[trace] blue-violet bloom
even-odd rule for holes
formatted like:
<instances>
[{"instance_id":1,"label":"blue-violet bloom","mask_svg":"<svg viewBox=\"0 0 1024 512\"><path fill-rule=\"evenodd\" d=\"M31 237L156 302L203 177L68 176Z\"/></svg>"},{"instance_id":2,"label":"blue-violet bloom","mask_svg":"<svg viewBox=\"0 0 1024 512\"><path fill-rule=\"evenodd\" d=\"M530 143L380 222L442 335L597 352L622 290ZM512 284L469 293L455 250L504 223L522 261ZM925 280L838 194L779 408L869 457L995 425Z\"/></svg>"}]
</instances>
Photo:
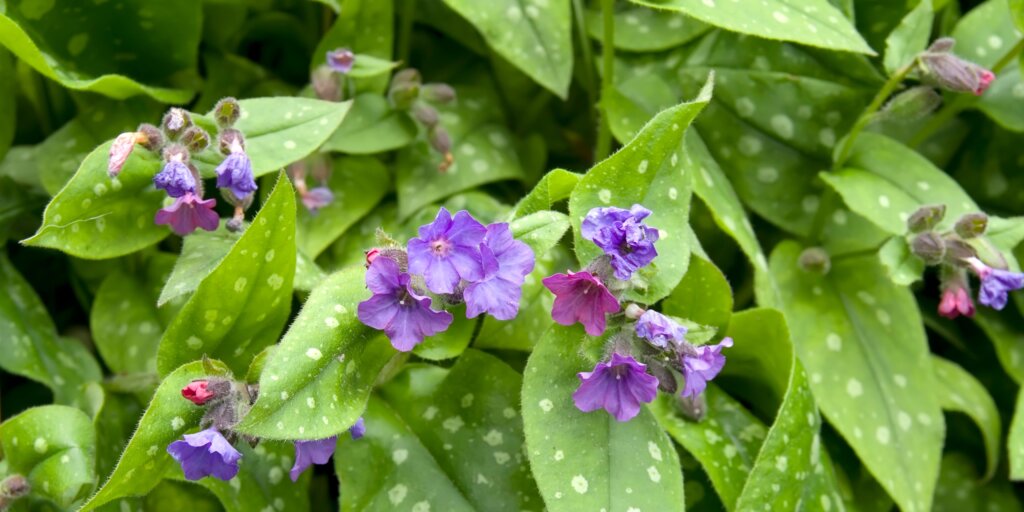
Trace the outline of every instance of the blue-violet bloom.
<instances>
[{"instance_id":1,"label":"blue-violet bloom","mask_svg":"<svg viewBox=\"0 0 1024 512\"><path fill-rule=\"evenodd\" d=\"M561 325L572 325L577 322L582 323L588 335L597 336L604 332L606 325L605 314L619 311L621 307L615 298L597 277L586 271L577 272L567 271L567 274L554 274L541 281L556 296L552 310L552 318Z\"/></svg>"},{"instance_id":2,"label":"blue-violet bloom","mask_svg":"<svg viewBox=\"0 0 1024 512\"><path fill-rule=\"evenodd\" d=\"M337 436L316 440L299 440L294 442L295 452L295 461L289 473L291 479L294 483L305 470L314 464L321 465L327 463L336 450ZM365 433L365 426L364 421L361 416L349 430L352 439L360 439Z\"/></svg>"},{"instance_id":3,"label":"blue-violet bloom","mask_svg":"<svg viewBox=\"0 0 1024 512\"><path fill-rule=\"evenodd\" d=\"M526 276L532 271L535 263L533 251L523 242L515 240L507 223L497 223L487 226L484 240L480 248L484 276L481 280L471 284L465 289L464 296L467 307L467 318L474 318L485 312L499 320L512 320L518 312L521 295L521 288Z\"/></svg>"},{"instance_id":4,"label":"blue-violet bloom","mask_svg":"<svg viewBox=\"0 0 1024 512\"><path fill-rule=\"evenodd\" d=\"M990 267L974 256L965 260L972 268L981 280L981 285L978 298L979 302L996 310L1001 310L1006 306L1009 292L1024 288L1024 273L1015 272Z\"/></svg>"},{"instance_id":5,"label":"blue-violet bloom","mask_svg":"<svg viewBox=\"0 0 1024 512\"><path fill-rule=\"evenodd\" d=\"M366 432L366 428L364 418L360 417L353 426L349 428L349 432L353 440L357 440L363 437Z\"/></svg>"},{"instance_id":6,"label":"blue-violet bloom","mask_svg":"<svg viewBox=\"0 0 1024 512\"><path fill-rule=\"evenodd\" d=\"M183 236L191 233L199 228L209 231L216 231L220 218L213 208L217 202L213 199L203 200L192 193L188 193L175 199L172 205L161 209L156 213L154 223L160 225L169 225L176 234Z\"/></svg>"},{"instance_id":7,"label":"blue-violet bloom","mask_svg":"<svg viewBox=\"0 0 1024 512\"><path fill-rule=\"evenodd\" d=\"M646 365L640 363L630 356L613 353L610 361L597 363L592 372L581 372L577 374L581 382L573 397L576 407L583 412L590 412L602 408L621 422L628 421L638 414L642 403L650 402L656 397L658 388L658 379L646 372Z\"/></svg>"},{"instance_id":8,"label":"blue-violet bloom","mask_svg":"<svg viewBox=\"0 0 1024 512\"><path fill-rule=\"evenodd\" d=\"M244 199L253 193L257 188L253 173L251 161L239 142L236 140L231 143L229 155L216 167L218 188L228 188L234 196L240 200Z\"/></svg>"},{"instance_id":9,"label":"blue-violet bloom","mask_svg":"<svg viewBox=\"0 0 1024 512\"><path fill-rule=\"evenodd\" d=\"M231 480L239 470L239 461L242 454L237 450L213 427L194 434L187 434L183 436L184 440L179 440L172 443L167 447L167 451L181 466L187 480L194 481L210 475L225 481Z\"/></svg>"},{"instance_id":10,"label":"blue-violet bloom","mask_svg":"<svg viewBox=\"0 0 1024 512\"><path fill-rule=\"evenodd\" d=\"M611 258L610 264L614 270L615 277L621 280L628 280L634 272L650 263L658 255L654 245L659 238L658 230L645 225L641 222L652 213L641 205L635 205L629 210L614 207L596 208L591 209L582 222L581 231L583 238L592 241Z\"/></svg>"},{"instance_id":11,"label":"blue-violet bloom","mask_svg":"<svg viewBox=\"0 0 1024 512\"><path fill-rule=\"evenodd\" d=\"M636 336L646 339L651 345L664 349L674 348L684 341L687 328L664 315L656 311L648 309L640 316L635 325Z\"/></svg>"},{"instance_id":12,"label":"blue-violet bloom","mask_svg":"<svg viewBox=\"0 0 1024 512\"><path fill-rule=\"evenodd\" d=\"M453 293L461 280L477 281L484 277L479 247L486 232L485 227L464 210L457 212L453 218L443 206L432 223L420 227L418 231L419 237L411 239L408 244L409 273L424 276L427 288L432 292L442 294Z\"/></svg>"},{"instance_id":13,"label":"blue-violet bloom","mask_svg":"<svg viewBox=\"0 0 1024 512\"><path fill-rule=\"evenodd\" d=\"M327 65L333 70L342 74L346 74L350 72L354 65L355 59L355 55L349 48L341 48L327 52L326 59Z\"/></svg>"},{"instance_id":14,"label":"blue-violet bloom","mask_svg":"<svg viewBox=\"0 0 1024 512\"><path fill-rule=\"evenodd\" d=\"M177 198L181 197L187 194L192 194L196 193L196 180L188 165L178 159L166 162L161 172L155 175L153 179L154 184L157 189L165 190L170 197Z\"/></svg>"},{"instance_id":15,"label":"blue-violet bloom","mask_svg":"<svg viewBox=\"0 0 1024 512\"><path fill-rule=\"evenodd\" d=\"M301 195L301 200L306 209L312 213L315 213L319 210L329 205L334 200L334 196L330 189L326 187L317 187L307 191L306 193Z\"/></svg>"},{"instance_id":16,"label":"blue-violet bloom","mask_svg":"<svg viewBox=\"0 0 1024 512\"><path fill-rule=\"evenodd\" d=\"M358 304L358 318L366 325L385 332L395 349L405 352L410 351L426 337L446 330L452 321L452 315L444 311L435 311L430 308L431 300L416 293L410 283L411 278L408 273L400 272L397 262L387 257L376 257L366 271L366 285L373 294L371 298Z\"/></svg>"},{"instance_id":17,"label":"blue-violet bloom","mask_svg":"<svg viewBox=\"0 0 1024 512\"><path fill-rule=\"evenodd\" d=\"M681 357L682 361L682 371L685 382L682 396L695 397L705 390L708 381L712 380L721 370L724 366L726 359L721 353L723 348L733 346L733 339L726 337L719 344L711 345L706 345L695 347L695 354L684 353Z\"/></svg>"}]
</instances>

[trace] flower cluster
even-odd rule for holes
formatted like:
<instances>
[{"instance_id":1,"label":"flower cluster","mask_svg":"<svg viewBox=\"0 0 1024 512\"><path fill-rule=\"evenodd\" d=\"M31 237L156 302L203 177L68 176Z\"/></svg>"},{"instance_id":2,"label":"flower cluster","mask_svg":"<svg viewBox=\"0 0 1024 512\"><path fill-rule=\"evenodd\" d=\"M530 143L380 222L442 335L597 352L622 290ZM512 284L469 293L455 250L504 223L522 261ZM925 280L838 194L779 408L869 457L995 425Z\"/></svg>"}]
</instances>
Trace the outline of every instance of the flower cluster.
<instances>
[{"instance_id":1,"label":"flower cluster","mask_svg":"<svg viewBox=\"0 0 1024 512\"><path fill-rule=\"evenodd\" d=\"M188 434L168 445L167 452L179 463L186 479L192 481L211 476L226 481L236 477L243 454L232 445L238 435L231 430L241 413L247 411L252 403L241 395L254 396L255 389L247 389L242 393L238 388L245 385L218 378L194 380L181 390L182 396L196 405L203 406L206 410L200 425L203 430L193 434ZM290 472L291 479L296 482L303 471L315 464L326 464L334 453L337 441L337 435L323 439L294 441L295 460ZM364 419L360 418L348 431L353 439L360 439L365 433ZM254 445L260 440L247 438L250 444Z\"/></svg>"},{"instance_id":2,"label":"flower cluster","mask_svg":"<svg viewBox=\"0 0 1024 512\"><path fill-rule=\"evenodd\" d=\"M725 361L721 348L732 346L732 339L726 338L716 345L693 346L685 338L688 330L675 320L654 310L631 304L626 307L624 318L634 321L631 329L627 324L609 340L605 356L590 372L579 372L580 386L572 396L577 408L585 412L604 409L619 421L628 421L638 414L642 405L655 399L658 389L674 393L678 387L673 370L681 375L685 382L681 397L696 400L707 385L723 368ZM655 245L660 233L643 222L652 212L638 204L627 210L614 207L591 209L581 223L581 235L602 249L603 253L582 271L551 275L542 282L555 296L551 317L561 325L582 324L587 334L597 337L605 332L609 315L623 310L616 295L628 289L635 273L652 262L657 256Z\"/></svg>"},{"instance_id":3,"label":"flower cluster","mask_svg":"<svg viewBox=\"0 0 1024 512\"><path fill-rule=\"evenodd\" d=\"M987 229L988 217L982 213L969 213L959 218L952 229L941 233L935 229L945 216L945 205L929 205L920 208L908 218L909 240L911 251L928 265L939 267L941 296L938 308L938 314L951 319L960 316L973 316L976 308L970 297L969 274L974 274L980 282L978 301L984 305L1000 311L1006 306L1009 292L1024 288L1024 273L1009 270L1006 260L1002 254L984 235Z\"/></svg>"},{"instance_id":4,"label":"flower cluster","mask_svg":"<svg viewBox=\"0 0 1024 512\"><path fill-rule=\"evenodd\" d=\"M384 331L397 351L410 351L426 337L445 331L453 320L451 313L433 308L433 303L453 305L465 302L467 318L474 318L485 313L499 320L510 320L518 314L522 285L534 266L534 253L525 243L515 240L507 223L496 223L484 226L465 211L459 211L453 216L442 207L433 222L419 228L418 237L409 240L406 249L396 245L372 250L367 253L366 285L373 295L358 305L358 318L366 325Z\"/></svg>"},{"instance_id":5,"label":"flower cluster","mask_svg":"<svg viewBox=\"0 0 1024 512\"><path fill-rule=\"evenodd\" d=\"M217 230L220 218L214 210L216 199L205 199L202 178L199 171L191 161L192 155L205 151L211 143L210 134L194 123L189 113L179 108L172 108L165 114L160 128L147 124L140 125L136 132L121 133L111 145L108 162L108 175L116 180L136 145L141 145L151 152L161 155L164 163L161 170L153 178L154 187L164 191L173 202L156 213L154 223L169 226L176 234L184 236L200 228L209 231ZM229 229L239 230L244 219L244 212L251 204L256 187L251 162L245 151L245 140L240 131L231 128L240 116L240 106L234 98L226 98L218 102L212 114L220 130L218 135L219 147L225 158L216 169L218 187L224 190L223 197L235 207L235 214L227 225Z\"/></svg>"},{"instance_id":6,"label":"flower cluster","mask_svg":"<svg viewBox=\"0 0 1024 512\"><path fill-rule=\"evenodd\" d=\"M440 116L435 106L448 104L456 100L455 90L449 85L442 83L423 83L420 73L416 69L408 68L395 73L390 84L388 94L389 101L396 110L410 112L413 119L426 129L428 140L432 148L443 156L438 168L442 172L447 171L455 161L451 152L452 142L448 131L441 125Z\"/></svg>"}]
</instances>

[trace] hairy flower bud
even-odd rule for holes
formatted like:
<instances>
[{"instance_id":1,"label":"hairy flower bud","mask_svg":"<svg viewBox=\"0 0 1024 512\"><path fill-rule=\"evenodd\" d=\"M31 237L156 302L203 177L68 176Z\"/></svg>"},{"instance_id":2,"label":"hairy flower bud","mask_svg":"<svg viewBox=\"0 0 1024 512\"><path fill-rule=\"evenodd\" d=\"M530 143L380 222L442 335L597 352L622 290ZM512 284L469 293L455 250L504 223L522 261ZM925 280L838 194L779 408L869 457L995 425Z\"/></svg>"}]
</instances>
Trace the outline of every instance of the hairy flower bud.
<instances>
[{"instance_id":1,"label":"hairy flower bud","mask_svg":"<svg viewBox=\"0 0 1024 512\"><path fill-rule=\"evenodd\" d=\"M946 245L943 239L939 234L930 231L919 234L912 239L911 244L911 251L929 265L936 265L942 262L946 251Z\"/></svg>"},{"instance_id":2,"label":"hairy flower bud","mask_svg":"<svg viewBox=\"0 0 1024 512\"><path fill-rule=\"evenodd\" d=\"M170 140L174 141L189 127L194 124L188 112L180 108L172 107L165 115L162 122L162 126L164 131Z\"/></svg>"},{"instance_id":3,"label":"hairy flower bud","mask_svg":"<svg viewBox=\"0 0 1024 512\"><path fill-rule=\"evenodd\" d=\"M214 117L217 123L220 128L230 128L239 118L241 114L241 108L237 100L232 97L225 97L218 101L214 108Z\"/></svg>"},{"instance_id":4,"label":"hairy flower bud","mask_svg":"<svg viewBox=\"0 0 1024 512\"><path fill-rule=\"evenodd\" d=\"M216 396L214 392L209 389L209 381L205 380L194 380L184 387L181 391L182 396L186 399L197 405L203 405L208 401Z\"/></svg>"},{"instance_id":5,"label":"hairy flower bud","mask_svg":"<svg viewBox=\"0 0 1024 512\"><path fill-rule=\"evenodd\" d=\"M218 147L220 152L225 155L230 155L234 149L245 151L245 139L241 132L235 129L230 128L221 131L218 137ZM237 144L237 148L232 147Z\"/></svg>"},{"instance_id":6,"label":"hairy flower bud","mask_svg":"<svg viewBox=\"0 0 1024 512\"><path fill-rule=\"evenodd\" d=\"M954 229L957 234L962 238L967 239L973 238L984 234L987 228L988 216L980 211L963 215L956 223Z\"/></svg>"},{"instance_id":7,"label":"hairy flower bud","mask_svg":"<svg viewBox=\"0 0 1024 512\"><path fill-rule=\"evenodd\" d=\"M226 229L231 232L235 233L243 231L244 226L244 220L235 217L231 217L225 224Z\"/></svg>"},{"instance_id":8,"label":"hairy flower bud","mask_svg":"<svg viewBox=\"0 0 1024 512\"><path fill-rule=\"evenodd\" d=\"M456 99L456 92L450 85L443 83L429 83L424 85L421 89L423 98L428 101L443 104L450 103Z\"/></svg>"},{"instance_id":9,"label":"hairy flower bud","mask_svg":"<svg viewBox=\"0 0 1024 512\"><path fill-rule=\"evenodd\" d=\"M944 240L945 248L945 260L950 263L955 264L962 264L966 259L977 257L977 250L963 240L952 238L947 238Z\"/></svg>"},{"instance_id":10,"label":"hairy flower bud","mask_svg":"<svg viewBox=\"0 0 1024 512\"><path fill-rule=\"evenodd\" d=\"M329 67L325 65L317 68L311 73L311 83L313 91L319 99L330 101L339 101L341 98L341 92L339 79L336 73Z\"/></svg>"},{"instance_id":11,"label":"hairy flower bud","mask_svg":"<svg viewBox=\"0 0 1024 512\"><path fill-rule=\"evenodd\" d=\"M931 230L943 220L946 210L946 206L941 203L936 205L926 205L921 207L912 214L907 220L908 229L913 233L918 233Z\"/></svg>"},{"instance_id":12,"label":"hairy flower bud","mask_svg":"<svg viewBox=\"0 0 1024 512\"><path fill-rule=\"evenodd\" d=\"M809 247L800 254L798 261L799 266L806 271L823 275L829 272L831 264L829 254L823 248L817 247Z\"/></svg>"},{"instance_id":13,"label":"hairy flower bud","mask_svg":"<svg viewBox=\"0 0 1024 512\"><path fill-rule=\"evenodd\" d=\"M110 148L108 158L108 174L110 178L114 178L118 176L131 153L139 137L139 132L127 132L119 135L113 142Z\"/></svg>"},{"instance_id":14,"label":"hairy flower bud","mask_svg":"<svg viewBox=\"0 0 1024 512\"><path fill-rule=\"evenodd\" d=\"M679 411L685 418L695 422L699 422L703 420L707 412L707 405L703 393L695 396L677 396L676 404Z\"/></svg>"},{"instance_id":15,"label":"hairy flower bud","mask_svg":"<svg viewBox=\"0 0 1024 512\"><path fill-rule=\"evenodd\" d=\"M953 92L969 92L980 96L996 78L993 72L972 62L964 60L951 52L956 41L951 38L941 38L925 51L918 55L918 60L922 73L922 78L926 81Z\"/></svg>"},{"instance_id":16,"label":"hairy flower bud","mask_svg":"<svg viewBox=\"0 0 1024 512\"><path fill-rule=\"evenodd\" d=\"M435 125L428 134L429 140L432 147L439 153L446 154L451 151L452 143L449 133L443 126Z\"/></svg>"},{"instance_id":17,"label":"hairy flower bud","mask_svg":"<svg viewBox=\"0 0 1024 512\"><path fill-rule=\"evenodd\" d=\"M186 146L190 152L195 153L201 152L209 146L210 142L210 135L204 130L197 126L191 126L184 131L181 136L180 142Z\"/></svg>"},{"instance_id":18,"label":"hairy flower bud","mask_svg":"<svg viewBox=\"0 0 1024 512\"><path fill-rule=\"evenodd\" d=\"M635 320L640 318L645 312L644 308L634 303L631 303L626 306L625 311L625 316L630 319Z\"/></svg>"},{"instance_id":19,"label":"hairy flower bud","mask_svg":"<svg viewBox=\"0 0 1024 512\"><path fill-rule=\"evenodd\" d=\"M906 90L896 95L888 101L878 114L878 118L904 123L916 121L934 112L942 102L942 98L934 88L926 85L921 85Z\"/></svg>"},{"instance_id":20,"label":"hairy flower bud","mask_svg":"<svg viewBox=\"0 0 1024 512\"><path fill-rule=\"evenodd\" d=\"M388 93L389 100L396 109L403 110L407 110L414 104L420 93L421 83L420 73L411 67L400 71L393 76Z\"/></svg>"},{"instance_id":21,"label":"hairy flower bud","mask_svg":"<svg viewBox=\"0 0 1024 512\"><path fill-rule=\"evenodd\" d=\"M166 142L163 133L156 126L146 123L138 125L137 132L139 135L136 140L140 144L150 151L159 152Z\"/></svg>"},{"instance_id":22,"label":"hairy flower bud","mask_svg":"<svg viewBox=\"0 0 1024 512\"><path fill-rule=\"evenodd\" d=\"M439 120L439 115L436 109L422 102L416 102L412 108L413 117L420 123L426 127L431 128L438 124Z\"/></svg>"},{"instance_id":23,"label":"hairy flower bud","mask_svg":"<svg viewBox=\"0 0 1024 512\"><path fill-rule=\"evenodd\" d=\"M658 380L658 388L662 391L669 394L674 394L678 389L678 383L673 373L667 365L660 361L650 361L647 368L648 372Z\"/></svg>"},{"instance_id":24,"label":"hairy flower bud","mask_svg":"<svg viewBox=\"0 0 1024 512\"><path fill-rule=\"evenodd\" d=\"M371 263L378 257L379 257L381 253L381 249L377 248L373 248L365 252L365 257L366 265L367 269Z\"/></svg>"},{"instance_id":25,"label":"hairy flower bud","mask_svg":"<svg viewBox=\"0 0 1024 512\"><path fill-rule=\"evenodd\" d=\"M2 481L0 481L0 496L7 498L11 498L16 499L29 494L31 490L31 486L26 477L19 474L15 474L7 477Z\"/></svg>"},{"instance_id":26,"label":"hairy flower bud","mask_svg":"<svg viewBox=\"0 0 1024 512\"><path fill-rule=\"evenodd\" d=\"M183 145L175 143L167 146L163 149L163 158L165 162L180 161L185 163L189 162L190 156L189 152Z\"/></svg>"}]
</instances>

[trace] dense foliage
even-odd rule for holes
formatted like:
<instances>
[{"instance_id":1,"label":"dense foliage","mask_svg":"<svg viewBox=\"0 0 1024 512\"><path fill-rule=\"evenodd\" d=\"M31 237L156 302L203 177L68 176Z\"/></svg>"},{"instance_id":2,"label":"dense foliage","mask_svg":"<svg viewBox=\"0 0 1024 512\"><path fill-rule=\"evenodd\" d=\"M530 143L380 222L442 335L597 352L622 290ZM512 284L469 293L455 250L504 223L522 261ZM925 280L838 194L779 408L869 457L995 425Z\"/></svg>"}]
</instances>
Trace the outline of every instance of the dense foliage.
<instances>
[{"instance_id":1,"label":"dense foliage","mask_svg":"<svg viewBox=\"0 0 1024 512\"><path fill-rule=\"evenodd\" d=\"M412 510L659 511L680 510L1021 510L1024 469L1024 272L1024 151L1024 3L1020 0L93 0L0 0L0 321L0 510Z\"/></svg>"}]
</instances>

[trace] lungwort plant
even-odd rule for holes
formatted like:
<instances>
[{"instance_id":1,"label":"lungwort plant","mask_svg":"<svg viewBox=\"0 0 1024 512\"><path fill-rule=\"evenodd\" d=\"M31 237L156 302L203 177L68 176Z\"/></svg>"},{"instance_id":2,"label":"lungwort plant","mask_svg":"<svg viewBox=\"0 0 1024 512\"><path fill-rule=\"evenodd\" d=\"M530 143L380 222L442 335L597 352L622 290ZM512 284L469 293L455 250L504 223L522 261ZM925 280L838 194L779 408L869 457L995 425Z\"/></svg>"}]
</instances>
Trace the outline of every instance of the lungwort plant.
<instances>
[{"instance_id":1,"label":"lungwort plant","mask_svg":"<svg viewBox=\"0 0 1024 512\"><path fill-rule=\"evenodd\" d=\"M1017 0L0 0L0 336L0 511L603 511L1021 511L1024 474L1024 204L1024 2Z\"/></svg>"}]
</instances>

